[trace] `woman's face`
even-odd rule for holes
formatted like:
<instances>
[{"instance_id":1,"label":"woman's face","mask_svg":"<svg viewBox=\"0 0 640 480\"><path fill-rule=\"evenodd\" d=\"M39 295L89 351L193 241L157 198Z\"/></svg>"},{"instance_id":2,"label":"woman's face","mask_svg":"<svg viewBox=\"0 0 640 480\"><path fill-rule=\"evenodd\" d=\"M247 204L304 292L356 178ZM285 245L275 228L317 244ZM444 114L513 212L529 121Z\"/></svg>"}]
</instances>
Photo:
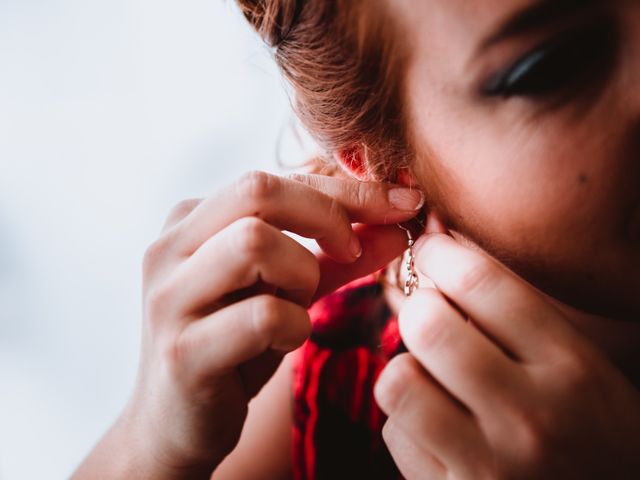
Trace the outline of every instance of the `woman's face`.
<instances>
[{"instance_id":1,"label":"woman's face","mask_svg":"<svg viewBox=\"0 0 640 480\"><path fill-rule=\"evenodd\" d=\"M624 319L637 319L640 311L640 3L635 0L421 0L395 0L391 1L410 55L406 84L409 124L418 155L412 174L453 230L500 260L547 293L580 309Z\"/></svg>"}]
</instances>

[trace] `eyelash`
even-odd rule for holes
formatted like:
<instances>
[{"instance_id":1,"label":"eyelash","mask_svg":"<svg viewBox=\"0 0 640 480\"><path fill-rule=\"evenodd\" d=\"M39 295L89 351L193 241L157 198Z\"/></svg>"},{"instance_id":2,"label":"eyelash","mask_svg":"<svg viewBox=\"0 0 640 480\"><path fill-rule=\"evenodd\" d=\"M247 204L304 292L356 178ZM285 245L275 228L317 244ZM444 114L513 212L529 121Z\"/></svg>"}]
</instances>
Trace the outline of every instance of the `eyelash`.
<instances>
[{"instance_id":1,"label":"eyelash","mask_svg":"<svg viewBox=\"0 0 640 480\"><path fill-rule=\"evenodd\" d=\"M600 75L609 71L615 54L617 43L616 29L613 21L601 21L585 28L566 31L530 51L503 70L491 76L484 84L482 92L485 96L507 98L516 96L527 97L541 96L566 91L581 81L591 84Z\"/></svg>"}]
</instances>

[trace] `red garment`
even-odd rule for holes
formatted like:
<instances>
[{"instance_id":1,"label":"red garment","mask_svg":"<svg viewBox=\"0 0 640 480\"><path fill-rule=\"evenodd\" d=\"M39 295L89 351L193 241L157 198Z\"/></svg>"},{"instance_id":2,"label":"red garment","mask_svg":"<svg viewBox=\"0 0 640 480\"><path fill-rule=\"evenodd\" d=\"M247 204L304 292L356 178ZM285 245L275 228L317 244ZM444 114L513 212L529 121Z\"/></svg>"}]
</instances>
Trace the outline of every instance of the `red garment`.
<instances>
[{"instance_id":1,"label":"red garment","mask_svg":"<svg viewBox=\"0 0 640 480\"><path fill-rule=\"evenodd\" d=\"M401 477L382 439L381 431L386 418L375 402L372 390L378 375L391 357L404 349L400 339L396 320L384 299L382 287L374 274L352 283L317 302L310 310L313 326L312 335L299 352L294 371L294 403L293 464L294 478L312 480L349 478L384 479L396 479Z\"/></svg>"}]
</instances>

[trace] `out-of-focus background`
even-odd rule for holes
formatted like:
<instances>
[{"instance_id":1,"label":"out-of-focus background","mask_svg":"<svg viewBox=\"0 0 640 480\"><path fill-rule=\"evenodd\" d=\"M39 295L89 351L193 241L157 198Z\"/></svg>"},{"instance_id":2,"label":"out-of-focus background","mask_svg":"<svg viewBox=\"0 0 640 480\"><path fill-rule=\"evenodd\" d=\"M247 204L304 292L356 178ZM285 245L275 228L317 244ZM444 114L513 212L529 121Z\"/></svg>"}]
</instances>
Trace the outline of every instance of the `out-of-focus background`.
<instances>
[{"instance_id":1,"label":"out-of-focus background","mask_svg":"<svg viewBox=\"0 0 640 480\"><path fill-rule=\"evenodd\" d=\"M277 170L278 137L293 120L282 81L265 48L243 19L232 0L0 0L0 479L67 478L123 407L134 381L140 335L140 264L145 249L156 237L171 206L184 198L206 196L248 169ZM283 158L288 163L304 159L294 143L285 136Z\"/></svg>"}]
</instances>

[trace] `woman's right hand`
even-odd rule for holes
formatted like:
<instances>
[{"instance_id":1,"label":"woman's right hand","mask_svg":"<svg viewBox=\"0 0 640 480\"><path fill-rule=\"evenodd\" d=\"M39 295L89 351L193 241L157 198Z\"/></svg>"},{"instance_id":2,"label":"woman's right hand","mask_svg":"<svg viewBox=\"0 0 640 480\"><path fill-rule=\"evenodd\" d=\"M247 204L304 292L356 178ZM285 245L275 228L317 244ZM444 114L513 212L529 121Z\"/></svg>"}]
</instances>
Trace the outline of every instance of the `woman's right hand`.
<instances>
[{"instance_id":1,"label":"woman's right hand","mask_svg":"<svg viewBox=\"0 0 640 480\"><path fill-rule=\"evenodd\" d=\"M315 299L354 279L380 269L405 249L406 236L395 224L414 217L424 201L418 191L377 183L369 183L312 175L295 175L285 178L257 172L244 175L240 180L205 200L187 200L174 208L159 239L152 244L145 254L143 291L144 317L142 355L134 394L119 422L140 472L153 472L153 478L199 472L206 477L236 445L247 414L247 404L274 372L284 355L300 346L311 332L307 308ZM322 252L316 256L282 231L316 239Z\"/></svg>"}]
</instances>

